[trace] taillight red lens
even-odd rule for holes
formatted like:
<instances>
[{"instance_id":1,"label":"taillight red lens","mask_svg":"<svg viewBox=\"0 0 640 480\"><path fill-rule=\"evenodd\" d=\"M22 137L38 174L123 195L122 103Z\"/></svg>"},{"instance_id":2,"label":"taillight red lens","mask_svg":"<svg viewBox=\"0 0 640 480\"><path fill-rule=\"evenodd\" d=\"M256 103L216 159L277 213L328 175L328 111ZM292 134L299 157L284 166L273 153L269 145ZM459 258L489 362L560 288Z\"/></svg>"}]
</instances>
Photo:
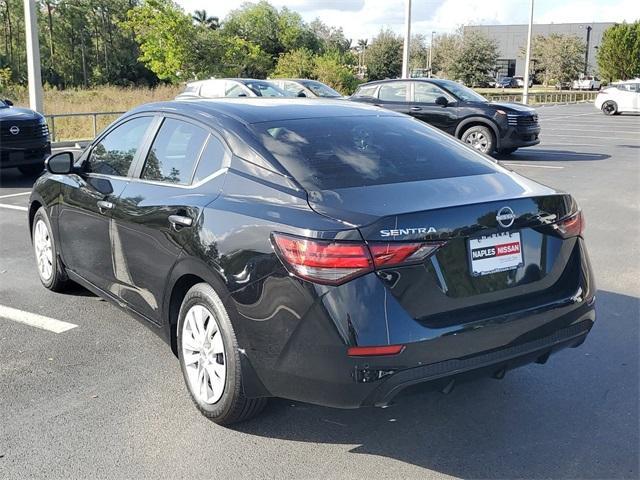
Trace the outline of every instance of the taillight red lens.
<instances>
[{"instance_id":1,"label":"taillight red lens","mask_svg":"<svg viewBox=\"0 0 640 480\"><path fill-rule=\"evenodd\" d=\"M377 268L381 268L421 262L443 244L442 242L420 243L372 243L368 246L364 243L317 240L278 233L273 233L272 237L275 250L279 257L290 272L304 279L323 284L338 285Z\"/></svg>"},{"instance_id":2,"label":"taillight red lens","mask_svg":"<svg viewBox=\"0 0 640 480\"><path fill-rule=\"evenodd\" d=\"M420 262L430 255L443 244L439 243L373 243L368 246L373 257L374 263L377 268L387 267L397 265Z\"/></svg>"},{"instance_id":3,"label":"taillight red lens","mask_svg":"<svg viewBox=\"0 0 640 480\"><path fill-rule=\"evenodd\" d=\"M287 268L293 273L302 278L323 284L337 285L362 274L373 270L373 263L366 246L362 243L324 241L291 236L273 232L272 236L276 251Z\"/></svg>"},{"instance_id":4,"label":"taillight red lens","mask_svg":"<svg viewBox=\"0 0 640 480\"><path fill-rule=\"evenodd\" d=\"M404 349L404 345L389 345L387 346L359 347L352 347L348 348L348 356L376 356L395 355L401 353Z\"/></svg>"},{"instance_id":5,"label":"taillight red lens","mask_svg":"<svg viewBox=\"0 0 640 480\"><path fill-rule=\"evenodd\" d=\"M568 238L582 235L584 231L585 227L585 223L582 211L578 211L578 212L567 218L560 221L555 224L555 228L558 233L564 238Z\"/></svg>"}]
</instances>

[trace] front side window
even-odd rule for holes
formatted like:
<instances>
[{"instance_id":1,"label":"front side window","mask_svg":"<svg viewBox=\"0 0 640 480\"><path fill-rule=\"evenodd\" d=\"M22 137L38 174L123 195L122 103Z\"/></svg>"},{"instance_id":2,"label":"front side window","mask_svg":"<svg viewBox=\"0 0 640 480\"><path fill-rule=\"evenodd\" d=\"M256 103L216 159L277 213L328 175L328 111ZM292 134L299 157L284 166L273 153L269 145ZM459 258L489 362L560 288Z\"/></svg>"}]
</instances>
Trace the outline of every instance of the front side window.
<instances>
[{"instance_id":1,"label":"front side window","mask_svg":"<svg viewBox=\"0 0 640 480\"><path fill-rule=\"evenodd\" d=\"M365 97L374 97L376 88L377 88L377 85L370 85L366 86L363 86L358 89L353 96L354 98Z\"/></svg>"},{"instance_id":2,"label":"front side window","mask_svg":"<svg viewBox=\"0 0 640 480\"><path fill-rule=\"evenodd\" d=\"M205 130L192 124L170 118L166 118L156 136L146 159L141 178L147 180L151 180L179 184L190 184L192 173L208 134Z\"/></svg>"},{"instance_id":3,"label":"front side window","mask_svg":"<svg viewBox=\"0 0 640 480\"><path fill-rule=\"evenodd\" d=\"M441 97L447 97L444 91L435 85L430 83L416 82L414 90L414 101L420 103L428 103L435 104L436 98Z\"/></svg>"},{"instance_id":4,"label":"front side window","mask_svg":"<svg viewBox=\"0 0 640 480\"><path fill-rule=\"evenodd\" d=\"M383 84L380 88L379 95L379 99L381 100L393 102L406 102L407 100L408 84L405 82L394 82Z\"/></svg>"},{"instance_id":5,"label":"front side window","mask_svg":"<svg viewBox=\"0 0 640 480\"><path fill-rule=\"evenodd\" d=\"M100 142L94 146L88 160L84 166L86 173L95 173L116 176L127 176L130 167L141 144L153 117L140 117L125 122L117 127L100 140Z\"/></svg>"},{"instance_id":6,"label":"front side window","mask_svg":"<svg viewBox=\"0 0 640 480\"><path fill-rule=\"evenodd\" d=\"M336 98L341 97L341 94L335 90L320 82L312 81L302 81L303 85L310 90L319 97L330 98Z\"/></svg>"},{"instance_id":7,"label":"front side window","mask_svg":"<svg viewBox=\"0 0 640 480\"><path fill-rule=\"evenodd\" d=\"M258 81L254 82L247 82L244 84L258 96L267 97L281 97L286 96L284 92L278 88L266 82Z\"/></svg>"},{"instance_id":8,"label":"front side window","mask_svg":"<svg viewBox=\"0 0 640 480\"><path fill-rule=\"evenodd\" d=\"M247 93L242 85L238 83L232 82L227 82L227 88L225 94L226 97L246 97Z\"/></svg>"},{"instance_id":9,"label":"front side window","mask_svg":"<svg viewBox=\"0 0 640 480\"><path fill-rule=\"evenodd\" d=\"M301 86L294 82L286 81L284 83L283 81L282 89L286 92L293 96L297 96L303 89Z\"/></svg>"}]
</instances>

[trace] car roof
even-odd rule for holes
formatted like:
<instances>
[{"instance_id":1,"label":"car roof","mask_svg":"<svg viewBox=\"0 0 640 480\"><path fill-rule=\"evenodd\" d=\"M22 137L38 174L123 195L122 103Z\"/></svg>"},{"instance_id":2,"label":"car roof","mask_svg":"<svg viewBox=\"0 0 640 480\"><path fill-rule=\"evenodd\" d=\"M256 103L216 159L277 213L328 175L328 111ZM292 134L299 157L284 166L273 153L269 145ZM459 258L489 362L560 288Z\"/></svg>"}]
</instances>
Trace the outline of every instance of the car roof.
<instances>
[{"instance_id":1,"label":"car roof","mask_svg":"<svg viewBox=\"0 0 640 480\"><path fill-rule=\"evenodd\" d=\"M262 79L244 78L211 78L209 79L200 80L196 81L186 83L190 86L193 85L199 85L210 82L229 81L234 81L243 83L248 82L268 82Z\"/></svg>"},{"instance_id":2,"label":"car roof","mask_svg":"<svg viewBox=\"0 0 640 480\"><path fill-rule=\"evenodd\" d=\"M145 104L129 112L131 114L151 111L184 114L199 118L210 116L225 116L247 124L263 122L300 119L357 116L396 116L400 117L404 115L374 106L341 100L295 98L287 97L246 97L240 98L192 99Z\"/></svg>"}]
</instances>

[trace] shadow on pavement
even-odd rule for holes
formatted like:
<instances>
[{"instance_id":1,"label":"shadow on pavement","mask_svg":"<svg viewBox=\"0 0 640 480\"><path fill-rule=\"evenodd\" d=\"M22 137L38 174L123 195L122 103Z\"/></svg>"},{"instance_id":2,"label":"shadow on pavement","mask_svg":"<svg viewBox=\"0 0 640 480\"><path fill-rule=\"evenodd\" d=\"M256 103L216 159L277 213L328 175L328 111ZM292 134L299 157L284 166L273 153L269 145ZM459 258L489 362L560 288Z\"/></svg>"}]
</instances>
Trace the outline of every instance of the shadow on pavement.
<instances>
[{"instance_id":1,"label":"shadow on pavement","mask_svg":"<svg viewBox=\"0 0 640 480\"><path fill-rule=\"evenodd\" d=\"M604 154L580 152L565 150L539 149L522 149L510 155L503 155L496 157L500 160L527 161L543 161L547 162L554 161L595 161L609 159L610 155Z\"/></svg>"},{"instance_id":2,"label":"shadow on pavement","mask_svg":"<svg viewBox=\"0 0 640 480\"><path fill-rule=\"evenodd\" d=\"M304 442L335 443L354 446L349 453L382 456L461 478L638 478L639 445L638 424L638 323L640 304L639 298L608 292L598 292L598 320L585 344L579 348L560 352L544 366L532 365L507 373L505 380L482 379L462 385L448 395L433 392L401 397L388 409L341 410L314 406L283 400L273 400L261 417L235 427L239 431L258 436Z\"/></svg>"},{"instance_id":3,"label":"shadow on pavement","mask_svg":"<svg viewBox=\"0 0 640 480\"><path fill-rule=\"evenodd\" d=\"M8 168L0 170L0 188L31 188L35 181L36 177L28 177L23 175L19 172L17 168Z\"/></svg>"}]
</instances>

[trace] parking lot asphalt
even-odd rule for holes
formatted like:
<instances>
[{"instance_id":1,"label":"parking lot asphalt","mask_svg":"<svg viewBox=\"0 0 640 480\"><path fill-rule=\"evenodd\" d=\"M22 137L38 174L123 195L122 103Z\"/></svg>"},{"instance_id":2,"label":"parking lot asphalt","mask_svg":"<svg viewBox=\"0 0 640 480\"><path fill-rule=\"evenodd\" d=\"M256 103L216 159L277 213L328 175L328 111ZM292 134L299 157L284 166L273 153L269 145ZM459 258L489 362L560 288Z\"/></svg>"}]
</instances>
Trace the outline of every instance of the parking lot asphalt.
<instances>
[{"instance_id":1,"label":"parking lot asphalt","mask_svg":"<svg viewBox=\"0 0 640 480\"><path fill-rule=\"evenodd\" d=\"M640 115L603 116L589 104L539 107L542 144L500 159L504 165L540 182L573 193L583 208L587 223L586 236L598 287L596 325L583 347L562 351L543 366L533 365L508 373L503 380L481 379L458 386L450 395L426 391L401 397L387 409L340 410L275 399L260 418L229 428L217 426L199 414L189 399L176 357L152 332L118 309L80 288L69 294L54 294L39 284L27 229L26 208L31 182L12 171L3 171L0 180L0 478L306 478L639 478L639 451L640 193ZM17 322L7 307L74 324L74 328L58 333Z\"/></svg>"}]
</instances>

